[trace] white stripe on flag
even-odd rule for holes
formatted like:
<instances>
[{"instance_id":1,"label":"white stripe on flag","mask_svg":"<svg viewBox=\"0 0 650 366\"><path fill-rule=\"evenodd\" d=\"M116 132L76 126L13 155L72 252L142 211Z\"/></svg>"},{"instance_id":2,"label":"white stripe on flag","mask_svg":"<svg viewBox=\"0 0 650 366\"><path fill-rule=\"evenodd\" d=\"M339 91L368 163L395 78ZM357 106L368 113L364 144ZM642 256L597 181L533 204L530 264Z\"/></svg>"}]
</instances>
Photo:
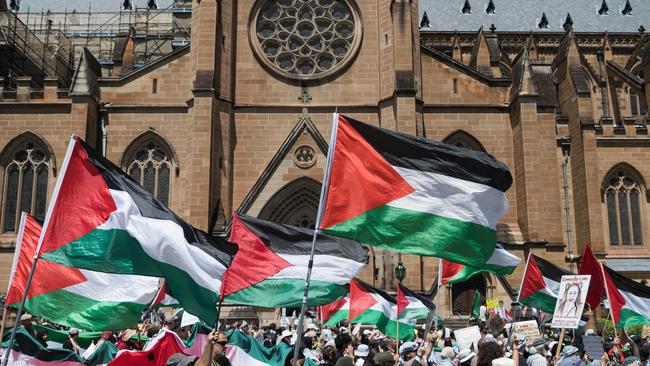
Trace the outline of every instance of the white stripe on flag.
<instances>
[{"instance_id":1,"label":"white stripe on flag","mask_svg":"<svg viewBox=\"0 0 650 366\"><path fill-rule=\"evenodd\" d=\"M518 266L521 262L520 258L510 253L506 250L500 247L496 247L495 251L485 264L487 264L499 266L504 267L514 267Z\"/></svg>"},{"instance_id":2,"label":"white stripe on flag","mask_svg":"<svg viewBox=\"0 0 650 366\"><path fill-rule=\"evenodd\" d=\"M628 309L640 315L642 315L649 319L650 319L650 299L642 297L636 296L628 292L622 290L619 291L625 299L625 303L623 306L624 309Z\"/></svg>"},{"instance_id":3,"label":"white stripe on flag","mask_svg":"<svg viewBox=\"0 0 650 366\"><path fill-rule=\"evenodd\" d=\"M253 357L248 354L242 349L236 346L228 345L226 351L226 356L232 365L233 366L267 366L268 364L257 359Z\"/></svg>"},{"instance_id":4,"label":"white stripe on flag","mask_svg":"<svg viewBox=\"0 0 650 366\"><path fill-rule=\"evenodd\" d=\"M159 278L153 277L104 273L81 269L80 270L87 280L87 281L64 288L63 290L97 301L118 302L127 302L143 304L147 304L151 302L156 294Z\"/></svg>"},{"instance_id":5,"label":"white stripe on flag","mask_svg":"<svg viewBox=\"0 0 650 366\"><path fill-rule=\"evenodd\" d=\"M345 258L328 255L316 255L314 258L314 265L311 279L313 280L342 285L347 284L353 278L365 267L365 263L361 263ZM299 255L277 254L288 262L294 264L294 267L285 268L270 278L277 279L298 279L303 280L306 276L309 258L309 255Z\"/></svg>"},{"instance_id":6,"label":"white stripe on flag","mask_svg":"<svg viewBox=\"0 0 650 366\"><path fill-rule=\"evenodd\" d=\"M502 216L508 211L508 202L503 192L489 186L436 173L416 170L392 166L416 191L392 202L387 205L413 211L423 212L474 223L494 229Z\"/></svg>"},{"instance_id":7,"label":"white stripe on flag","mask_svg":"<svg viewBox=\"0 0 650 366\"><path fill-rule=\"evenodd\" d=\"M97 228L105 230L112 229L125 230L140 243L144 251L154 260L171 265L187 273L200 286L218 293L221 288L221 279L225 270L225 266L217 260L207 255L199 248L188 243L181 227L170 221L143 217L135 203L128 193L121 191L109 190L116 204L117 210L110 215L106 223Z\"/></svg>"}]
</instances>

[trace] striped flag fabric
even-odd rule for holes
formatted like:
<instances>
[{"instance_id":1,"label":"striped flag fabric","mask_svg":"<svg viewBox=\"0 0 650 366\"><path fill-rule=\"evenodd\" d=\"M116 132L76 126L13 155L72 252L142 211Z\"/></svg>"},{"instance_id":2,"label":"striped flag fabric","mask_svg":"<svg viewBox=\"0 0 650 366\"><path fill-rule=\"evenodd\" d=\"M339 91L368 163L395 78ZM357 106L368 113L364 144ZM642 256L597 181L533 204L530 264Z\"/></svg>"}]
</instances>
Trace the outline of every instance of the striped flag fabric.
<instances>
[{"instance_id":1,"label":"striped flag fabric","mask_svg":"<svg viewBox=\"0 0 650 366\"><path fill-rule=\"evenodd\" d=\"M574 274L553 264L537 256L530 254L527 263L518 297L518 302L528 306L536 308L548 313L554 313L559 291L561 279L562 275L571 275Z\"/></svg>"},{"instance_id":2,"label":"striped flag fabric","mask_svg":"<svg viewBox=\"0 0 650 366\"><path fill-rule=\"evenodd\" d=\"M381 332L390 337L397 338L397 323L398 319L397 315L398 309L397 301L388 294L355 278L350 284L350 322L368 325L375 325ZM414 337L414 327L405 320L399 324L399 338L403 340L412 340Z\"/></svg>"},{"instance_id":3,"label":"striped flag fabric","mask_svg":"<svg viewBox=\"0 0 650 366\"><path fill-rule=\"evenodd\" d=\"M475 267L482 267L493 253L496 242L496 224L509 209L505 193L512 183L512 176L505 165L487 154L376 127L339 115L333 132L335 136L331 171L321 229L329 234L348 238L371 245L410 254L432 256Z\"/></svg>"},{"instance_id":4,"label":"striped flag fabric","mask_svg":"<svg viewBox=\"0 0 650 366\"><path fill-rule=\"evenodd\" d=\"M180 306L178 300L174 298L169 287L165 281L158 291L158 293L152 303L152 307L170 307L175 308Z\"/></svg>"},{"instance_id":5,"label":"striped flag fabric","mask_svg":"<svg viewBox=\"0 0 650 366\"><path fill-rule=\"evenodd\" d=\"M283 342L271 348L264 347L258 340L253 337L246 335L238 330L233 330L227 334L228 338L228 345L226 349L226 355L232 366L283 366L288 356L289 358L292 350L290 346Z\"/></svg>"},{"instance_id":6,"label":"striped flag fabric","mask_svg":"<svg viewBox=\"0 0 650 366\"><path fill-rule=\"evenodd\" d=\"M302 302L302 294L309 262L313 230L278 224L244 215L238 214L233 216L230 241L238 245L238 253L224 276L222 296L225 302L233 304L272 307L299 307ZM359 243L346 239L325 235L320 235L316 246L308 302L308 307L330 303L348 294L348 282L363 269L368 262L367 252Z\"/></svg>"},{"instance_id":7,"label":"striped flag fabric","mask_svg":"<svg viewBox=\"0 0 650 366\"><path fill-rule=\"evenodd\" d=\"M625 329L635 325L650 325L650 288L624 276L603 264L607 294L609 301L613 319L616 327Z\"/></svg>"},{"instance_id":8,"label":"striped flag fabric","mask_svg":"<svg viewBox=\"0 0 650 366\"><path fill-rule=\"evenodd\" d=\"M349 316L350 297L346 296L330 304L321 306L321 320L325 326L337 326L340 321L347 320Z\"/></svg>"},{"instance_id":9,"label":"striped flag fabric","mask_svg":"<svg viewBox=\"0 0 650 366\"><path fill-rule=\"evenodd\" d=\"M451 284L465 281L477 274L486 272L493 273L498 276L503 276L512 274L516 268L521 262L520 258L510 253L499 243L497 243L495 250L483 267L473 267L451 262L446 260L442 260L442 284Z\"/></svg>"},{"instance_id":10,"label":"striped flag fabric","mask_svg":"<svg viewBox=\"0 0 650 366\"><path fill-rule=\"evenodd\" d=\"M479 320L481 315L480 312L481 301L480 300L480 293L478 289L474 292L472 303L472 306L470 315L470 319L473 320Z\"/></svg>"},{"instance_id":11,"label":"striped flag fabric","mask_svg":"<svg viewBox=\"0 0 650 366\"><path fill-rule=\"evenodd\" d=\"M236 247L224 240L212 237L186 223L125 173L109 161L98 154L77 136L72 136L45 220L42 241L43 258L49 261L73 267L108 273L163 277L183 307L210 324L216 320L214 305L219 299L223 274L236 252Z\"/></svg>"},{"instance_id":12,"label":"striped flag fabric","mask_svg":"<svg viewBox=\"0 0 650 366\"><path fill-rule=\"evenodd\" d=\"M435 310L435 305L428 299L411 291L411 290L399 283L398 285L397 302L397 311L399 320L410 320L427 319L431 312Z\"/></svg>"},{"instance_id":13,"label":"striped flag fabric","mask_svg":"<svg viewBox=\"0 0 650 366\"><path fill-rule=\"evenodd\" d=\"M17 329L14 345L9 356L9 365L19 366L24 365L47 366L105 366L111 361L117 352L117 348L109 342L103 342L97 346L92 355L87 359L82 358L73 351L61 348L47 348L42 345L23 328L21 327ZM5 340L2 344L2 353L3 357L8 345L8 338L9 332L5 336Z\"/></svg>"},{"instance_id":14,"label":"striped flag fabric","mask_svg":"<svg viewBox=\"0 0 650 366\"><path fill-rule=\"evenodd\" d=\"M149 305L155 296L159 278L131 275L104 273L61 265L42 259L37 262L31 285L25 303L25 310L57 324L89 330L111 330L127 328L136 325L140 319L141 311ZM5 302L15 308L19 307L31 269L41 231L40 223L30 215L23 213L17 240L17 260L10 289Z\"/></svg>"}]
</instances>

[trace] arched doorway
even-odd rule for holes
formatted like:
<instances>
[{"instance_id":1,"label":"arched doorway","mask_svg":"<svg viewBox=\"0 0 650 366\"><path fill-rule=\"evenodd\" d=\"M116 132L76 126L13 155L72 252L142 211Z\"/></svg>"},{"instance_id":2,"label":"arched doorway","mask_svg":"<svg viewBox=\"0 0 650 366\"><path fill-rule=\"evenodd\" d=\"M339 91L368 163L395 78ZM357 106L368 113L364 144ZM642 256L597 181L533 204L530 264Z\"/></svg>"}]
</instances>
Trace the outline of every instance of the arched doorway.
<instances>
[{"instance_id":1,"label":"arched doorway","mask_svg":"<svg viewBox=\"0 0 650 366\"><path fill-rule=\"evenodd\" d=\"M310 177L303 176L287 184L272 196L262 209L258 217L262 219L278 223L308 228L313 229L315 225L315 220L318 208L321 187L321 183Z\"/></svg>"},{"instance_id":2,"label":"arched doorway","mask_svg":"<svg viewBox=\"0 0 650 366\"><path fill-rule=\"evenodd\" d=\"M454 315L469 315L471 311L473 298L475 290L478 290L481 296L481 302L484 304L487 292L486 280L482 274L478 274L463 282L452 284L452 310Z\"/></svg>"}]
</instances>

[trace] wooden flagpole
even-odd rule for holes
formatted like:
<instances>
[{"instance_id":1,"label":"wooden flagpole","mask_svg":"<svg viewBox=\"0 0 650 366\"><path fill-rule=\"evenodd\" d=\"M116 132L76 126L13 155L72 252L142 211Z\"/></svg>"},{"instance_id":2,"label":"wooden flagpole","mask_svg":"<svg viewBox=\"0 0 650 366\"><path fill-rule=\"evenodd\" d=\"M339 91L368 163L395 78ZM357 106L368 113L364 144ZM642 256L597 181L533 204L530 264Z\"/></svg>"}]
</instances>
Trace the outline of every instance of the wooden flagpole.
<instances>
[{"instance_id":1,"label":"wooden flagpole","mask_svg":"<svg viewBox=\"0 0 650 366\"><path fill-rule=\"evenodd\" d=\"M437 287L436 294L436 308L434 314L434 332L437 332L438 320L439 307L440 297L441 282L442 268L442 260L443 259L439 258L438 269ZM444 337L444 333L443 331L443 335Z\"/></svg>"},{"instance_id":2,"label":"wooden flagpole","mask_svg":"<svg viewBox=\"0 0 650 366\"><path fill-rule=\"evenodd\" d=\"M16 315L16 324L15 324L5 353L5 357L2 363L3 366L7 366L11 351L15 340L15 336L20 323L20 318L24 309L26 298L29 291L44 239L44 235L48 227L51 216L64 178L67 171L68 165L78 138L76 134L73 134L70 139L60 173L54 188L52 196L49 204L39 240L33 257L33 261L18 311Z\"/></svg>"},{"instance_id":3,"label":"wooden flagpole","mask_svg":"<svg viewBox=\"0 0 650 366\"><path fill-rule=\"evenodd\" d=\"M325 206L325 201L327 197L327 193L334 155L338 126L338 114L336 109L332 117L332 128L328 150L327 160L324 175L323 183L321 189L319 204L317 213L315 227L311 246L310 257L304 287L302 303L296 331L296 335L297 333L292 365L297 366L302 340L302 332L307 303L315 252L316 241L320 232L320 227Z\"/></svg>"}]
</instances>

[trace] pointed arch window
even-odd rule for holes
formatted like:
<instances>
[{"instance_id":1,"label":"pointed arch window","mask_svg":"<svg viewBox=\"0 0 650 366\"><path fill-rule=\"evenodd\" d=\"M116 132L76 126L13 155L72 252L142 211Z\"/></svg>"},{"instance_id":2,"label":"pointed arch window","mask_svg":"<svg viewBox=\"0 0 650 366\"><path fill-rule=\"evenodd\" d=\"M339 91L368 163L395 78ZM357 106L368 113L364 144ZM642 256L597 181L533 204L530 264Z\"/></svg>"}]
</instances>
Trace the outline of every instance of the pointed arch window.
<instances>
[{"instance_id":1,"label":"pointed arch window","mask_svg":"<svg viewBox=\"0 0 650 366\"><path fill-rule=\"evenodd\" d=\"M152 137L149 137L140 142L135 141L130 149L127 150L126 169L127 173L162 203L167 206L169 206L171 180L171 174L174 165L173 156L169 147L164 142Z\"/></svg>"},{"instance_id":2,"label":"pointed arch window","mask_svg":"<svg viewBox=\"0 0 650 366\"><path fill-rule=\"evenodd\" d=\"M474 137L468 133L462 130L458 130L447 136L443 141L448 144L454 145L459 147L471 149L479 151L486 152L486 151L482 144Z\"/></svg>"},{"instance_id":3,"label":"pointed arch window","mask_svg":"<svg viewBox=\"0 0 650 366\"><path fill-rule=\"evenodd\" d=\"M613 246L640 246L644 244L643 231L643 200L645 196L645 188L640 179L630 172L624 169L616 169L613 173L609 175L604 192L604 200L606 207L610 244Z\"/></svg>"},{"instance_id":4,"label":"pointed arch window","mask_svg":"<svg viewBox=\"0 0 650 366\"><path fill-rule=\"evenodd\" d=\"M44 218L47 204L48 181L52 164L48 149L39 141L33 138L29 138L19 143L13 150L6 154L7 159L4 165L4 186L2 212L2 232L12 232L17 230L20 215L23 210L39 218Z\"/></svg>"}]
</instances>

